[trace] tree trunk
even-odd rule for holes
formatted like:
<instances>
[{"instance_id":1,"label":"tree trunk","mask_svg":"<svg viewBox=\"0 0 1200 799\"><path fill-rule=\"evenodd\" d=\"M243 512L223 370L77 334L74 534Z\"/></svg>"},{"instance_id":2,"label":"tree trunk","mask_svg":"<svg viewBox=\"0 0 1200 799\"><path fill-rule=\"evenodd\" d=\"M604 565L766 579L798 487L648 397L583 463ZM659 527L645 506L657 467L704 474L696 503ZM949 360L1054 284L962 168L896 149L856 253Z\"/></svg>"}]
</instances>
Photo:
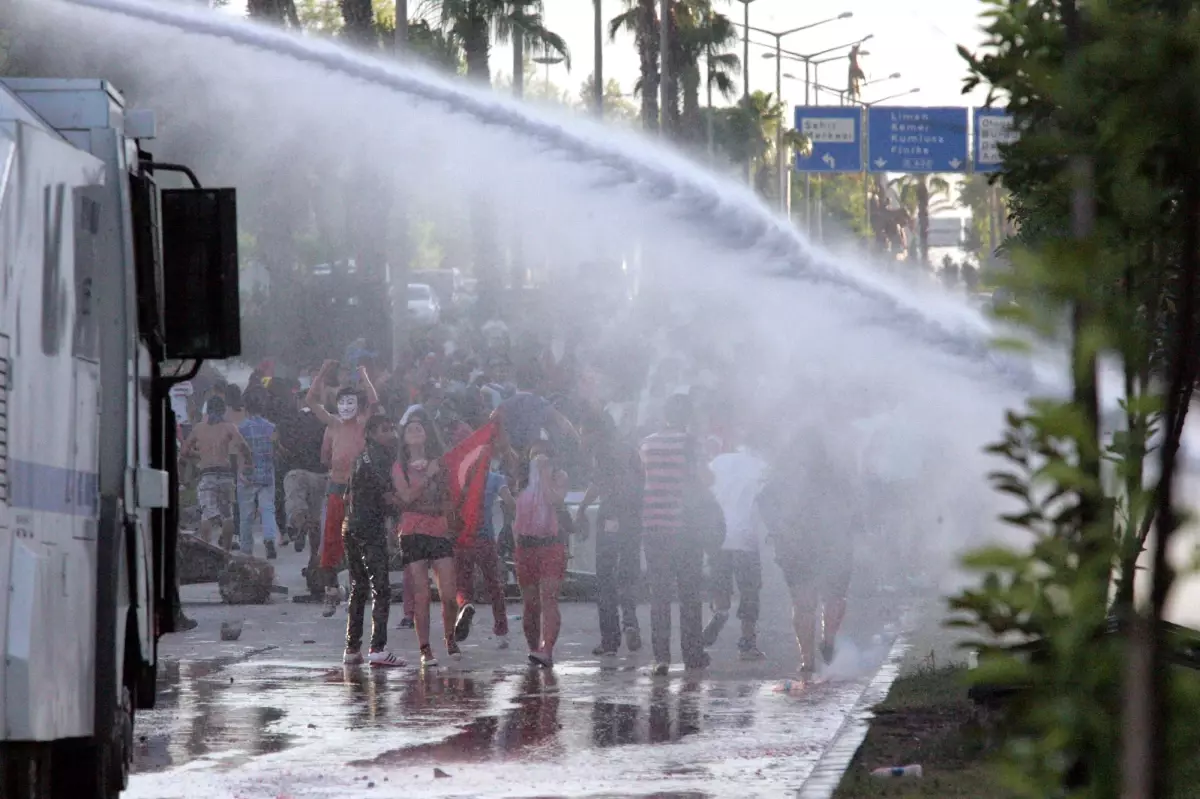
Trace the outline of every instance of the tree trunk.
<instances>
[{"instance_id":1,"label":"tree trunk","mask_svg":"<svg viewBox=\"0 0 1200 799\"><path fill-rule=\"evenodd\" d=\"M487 85L491 84L489 59L490 53L490 38L486 20L478 17L470 18L467 26L467 30L462 42L467 68L467 78Z\"/></svg>"},{"instance_id":2,"label":"tree trunk","mask_svg":"<svg viewBox=\"0 0 1200 799\"><path fill-rule=\"evenodd\" d=\"M651 131L657 130L659 125L659 109L658 105L659 75L658 65L659 37L657 17L654 0L638 0L638 23L636 37L636 42L640 60L641 88L641 116L644 129Z\"/></svg>"},{"instance_id":3,"label":"tree trunk","mask_svg":"<svg viewBox=\"0 0 1200 799\"><path fill-rule=\"evenodd\" d=\"M514 96L520 98L524 96L524 38L521 32L518 31L513 34L513 92Z\"/></svg>"},{"instance_id":4,"label":"tree trunk","mask_svg":"<svg viewBox=\"0 0 1200 799\"><path fill-rule=\"evenodd\" d=\"M919 257L922 265L930 267L929 249L930 195L926 176L920 176L916 188L918 206L917 210L918 220L918 227Z\"/></svg>"},{"instance_id":5,"label":"tree trunk","mask_svg":"<svg viewBox=\"0 0 1200 799\"><path fill-rule=\"evenodd\" d=\"M340 0L340 4L344 25L345 32L348 38L363 47L371 47L379 45L371 0Z\"/></svg>"},{"instance_id":6,"label":"tree trunk","mask_svg":"<svg viewBox=\"0 0 1200 799\"><path fill-rule=\"evenodd\" d=\"M681 75L681 82L682 106L680 118L683 137L690 141L701 141L701 118L699 93L700 89L701 78L698 65L691 64L685 67Z\"/></svg>"}]
</instances>

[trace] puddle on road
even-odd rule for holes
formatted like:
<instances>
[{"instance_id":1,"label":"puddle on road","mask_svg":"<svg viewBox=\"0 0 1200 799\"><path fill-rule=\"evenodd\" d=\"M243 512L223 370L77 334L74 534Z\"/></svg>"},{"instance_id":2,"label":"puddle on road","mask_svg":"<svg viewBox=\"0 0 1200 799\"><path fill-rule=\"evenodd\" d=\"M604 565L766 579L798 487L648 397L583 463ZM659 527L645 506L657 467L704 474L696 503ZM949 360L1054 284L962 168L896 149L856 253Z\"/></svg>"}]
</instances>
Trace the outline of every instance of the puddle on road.
<instances>
[{"instance_id":1,"label":"puddle on road","mask_svg":"<svg viewBox=\"0 0 1200 799\"><path fill-rule=\"evenodd\" d=\"M777 681L760 670L726 664L699 679L675 670L668 679L650 678L644 668L603 666L595 660L566 661L552 673L508 663L491 668L462 664L432 671L329 667L328 662L302 662L260 653L254 657L200 662L162 661L158 708L138 716L133 795L142 799L210 799L214 796L317 799L341 784L346 799L369 799L368 779L417 786L419 796L492 796L501 785L505 797L552 799L773 799L791 788L813 765L863 688L859 679L817 685L799 696L773 693ZM884 655L846 647L847 655L864 667ZM438 779L434 769L444 769L452 779Z\"/></svg>"},{"instance_id":2,"label":"puddle on road","mask_svg":"<svg viewBox=\"0 0 1200 799\"><path fill-rule=\"evenodd\" d=\"M347 733L404 731L405 744L368 759L351 760L350 766L483 763L489 761L536 760L556 757L565 751L675 742L704 731L753 728L762 684L690 679L652 679L636 673L575 669L568 675L536 670L478 672L348 669L265 662L163 662L160 670L158 707L139 716L134 773L157 773L200 759L233 766L326 736L345 737ZM434 741L414 744L411 732L447 730Z\"/></svg>"}]
</instances>

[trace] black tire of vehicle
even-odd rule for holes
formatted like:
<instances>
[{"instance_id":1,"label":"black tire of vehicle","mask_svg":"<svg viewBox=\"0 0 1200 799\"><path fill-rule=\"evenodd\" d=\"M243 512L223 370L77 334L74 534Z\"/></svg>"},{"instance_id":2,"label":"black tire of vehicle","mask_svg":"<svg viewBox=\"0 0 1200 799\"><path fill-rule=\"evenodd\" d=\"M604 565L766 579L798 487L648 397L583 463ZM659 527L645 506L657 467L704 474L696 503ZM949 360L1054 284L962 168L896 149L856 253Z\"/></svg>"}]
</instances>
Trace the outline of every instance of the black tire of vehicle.
<instances>
[{"instance_id":1,"label":"black tire of vehicle","mask_svg":"<svg viewBox=\"0 0 1200 799\"><path fill-rule=\"evenodd\" d=\"M49 799L51 792L52 765L50 744L42 743L9 743L0 745L0 797L19 799Z\"/></svg>"},{"instance_id":2,"label":"black tire of vehicle","mask_svg":"<svg viewBox=\"0 0 1200 799\"><path fill-rule=\"evenodd\" d=\"M54 744L54 771L49 799L119 799L120 793L127 787L133 749L133 701L129 686L123 686L110 735L106 741L90 739L61 741Z\"/></svg>"}]
</instances>

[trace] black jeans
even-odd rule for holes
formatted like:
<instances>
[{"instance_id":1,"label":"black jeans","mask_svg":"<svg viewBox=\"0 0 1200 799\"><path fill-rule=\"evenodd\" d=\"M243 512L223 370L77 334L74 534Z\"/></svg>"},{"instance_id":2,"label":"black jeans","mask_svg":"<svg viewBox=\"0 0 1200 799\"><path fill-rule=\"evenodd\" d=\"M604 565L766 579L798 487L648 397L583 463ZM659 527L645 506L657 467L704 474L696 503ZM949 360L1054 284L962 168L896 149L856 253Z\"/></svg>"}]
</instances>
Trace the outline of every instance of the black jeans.
<instances>
[{"instance_id":1,"label":"black jeans","mask_svg":"<svg viewBox=\"0 0 1200 799\"><path fill-rule=\"evenodd\" d=\"M680 639L684 665L690 667L700 665L703 657L702 616L703 546L681 530L678 534L646 536L644 542L651 596L651 634L653 654L657 662L669 663L671 651L671 604L674 594L678 595L680 623Z\"/></svg>"},{"instance_id":2,"label":"black jeans","mask_svg":"<svg viewBox=\"0 0 1200 799\"><path fill-rule=\"evenodd\" d=\"M602 515L597 517L596 546L596 568L598 584L597 605L602 647L615 650L620 646L622 629L639 629L635 591L641 573L641 537L636 527L626 527L623 520L618 520L617 531L606 531L607 517Z\"/></svg>"},{"instance_id":3,"label":"black jeans","mask_svg":"<svg viewBox=\"0 0 1200 799\"><path fill-rule=\"evenodd\" d=\"M754 624L758 621L760 609L760 594L762 586L762 571L760 555L757 551L722 550L714 556L713 568L714 592L713 604L716 611L728 612L731 607L735 580L739 598L737 618Z\"/></svg>"},{"instance_id":4,"label":"black jeans","mask_svg":"<svg viewBox=\"0 0 1200 799\"><path fill-rule=\"evenodd\" d=\"M347 651L358 651L361 647L364 629L365 607L369 592L373 604L372 611L371 651L382 651L387 645L387 627L391 601L391 589L389 579L389 556L385 529L382 524L374 529L358 529L347 526L343 533L346 559L350 578L346 643Z\"/></svg>"}]
</instances>

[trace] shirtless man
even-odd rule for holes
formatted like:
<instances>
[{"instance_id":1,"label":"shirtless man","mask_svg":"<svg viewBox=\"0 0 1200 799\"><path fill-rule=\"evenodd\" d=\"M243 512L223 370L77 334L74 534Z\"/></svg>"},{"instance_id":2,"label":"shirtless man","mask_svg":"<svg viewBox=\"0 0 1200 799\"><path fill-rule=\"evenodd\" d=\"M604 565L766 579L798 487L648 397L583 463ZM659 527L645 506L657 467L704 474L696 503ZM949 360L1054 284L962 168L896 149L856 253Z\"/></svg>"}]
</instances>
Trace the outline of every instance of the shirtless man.
<instances>
[{"instance_id":1,"label":"shirtless man","mask_svg":"<svg viewBox=\"0 0 1200 799\"><path fill-rule=\"evenodd\" d=\"M345 499L351 474L356 460L365 448L365 422L378 405L378 397L365 368L358 368L359 385L367 399L367 408L360 408L358 391L348 387L340 389L336 396L337 416L330 414L321 403L326 381L338 367L337 361L326 360L306 395L306 402L316 418L327 426L326 438L330 469L326 503L326 511L320 555L320 567L326 585L324 616L332 616L341 600L336 581L336 575L344 555L342 528L345 515Z\"/></svg>"},{"instance_id":2,"label":"shirtless man","mask_svg":"<svg viewBox=\"0 0 1200 799\"><path fill-rule=\"evenodd\" d=\"M192 429L182 448L181 457L185 459L197 458L199 471L198 498L201 509L200 537L211 544L212 523L217 522L221 528L220 546L227 551L232 548L235 474L230 462L231 456L237 456L239 466L249 463L251 455L249 446L233 423L225 419L226 407L224 400L216 395L207 400L207 417Z\"/></svg>"}]
</instances>

